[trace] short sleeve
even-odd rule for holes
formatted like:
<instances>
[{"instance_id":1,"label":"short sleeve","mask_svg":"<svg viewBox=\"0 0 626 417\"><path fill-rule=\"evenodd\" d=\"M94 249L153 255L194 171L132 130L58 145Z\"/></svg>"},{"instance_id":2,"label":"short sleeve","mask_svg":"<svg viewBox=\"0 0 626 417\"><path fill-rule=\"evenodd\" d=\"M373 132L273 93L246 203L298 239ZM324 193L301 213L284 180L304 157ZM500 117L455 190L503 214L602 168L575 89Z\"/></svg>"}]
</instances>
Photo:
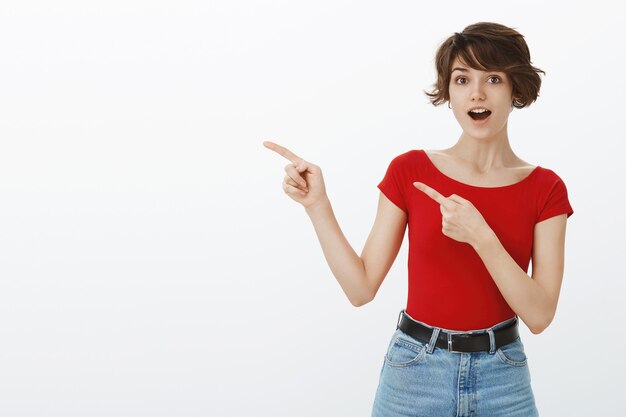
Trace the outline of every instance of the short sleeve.
<instances>
[{"instance_id":1,"label":"short sleeve","mask_svg":"<svg viewBox=\"0 0 626 417\"><path fill-rule=\"evenodd\" d=\"M550 184L549 191L544 198L544 202L540 205L541 209L538 215L536 223L537 223L560 214L567 214L568 219L574 212L569 200L566 186L562 179L555 174L553 179Z\"/></svg>"},{"instance_id":2,"label":"short sleeve","mask_svg":"<svg viewBox=\"0 0 626 417\"><path fill-rule=\"evenodd\" d=\"M405 195L405 186L406 182L402 167L402 160L401 155L391 161L382 180L377 186L382 193L393 203L408 214L408 210Z\"/></svg>"}]
</instances>

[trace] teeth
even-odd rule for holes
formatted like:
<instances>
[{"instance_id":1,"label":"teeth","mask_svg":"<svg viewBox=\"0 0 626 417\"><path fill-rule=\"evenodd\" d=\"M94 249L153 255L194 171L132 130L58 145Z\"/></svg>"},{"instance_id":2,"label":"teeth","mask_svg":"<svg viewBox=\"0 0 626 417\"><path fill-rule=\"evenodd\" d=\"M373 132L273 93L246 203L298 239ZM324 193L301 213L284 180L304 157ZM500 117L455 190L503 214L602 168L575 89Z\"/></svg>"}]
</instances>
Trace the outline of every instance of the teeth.
<instances>
[{"instance_id":1,"label":"teeth","mask_svg":"<svg viewBox=\"0 0 626 417\"><path fill-rule=\"evenodd\" d=\"M471 110L470 112L475 113L483 113L489 110L483 109L473 109L475 110Z\"/></svg>"}]
</instances>

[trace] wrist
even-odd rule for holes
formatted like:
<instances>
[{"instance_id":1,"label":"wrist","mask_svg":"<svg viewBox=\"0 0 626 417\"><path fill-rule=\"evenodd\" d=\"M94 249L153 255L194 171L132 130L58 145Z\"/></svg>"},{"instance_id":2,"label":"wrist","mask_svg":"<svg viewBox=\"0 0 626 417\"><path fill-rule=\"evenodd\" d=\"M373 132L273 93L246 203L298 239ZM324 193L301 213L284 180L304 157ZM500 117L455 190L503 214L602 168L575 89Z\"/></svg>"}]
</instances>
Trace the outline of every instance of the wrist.
<instances>
[{"instance_id":1,"label":"wrist","mask_svg":"<svg viewBox=\"0 0 626 417\"><path fill-rule=\"evenodd\" d=\"M481 233L479 233L477 237L472 244L473 248L478 252L487 247L488 247L498 240L497 236L490 227L486 227Z\"/></svg>"},{"instance_id":2,"label":"wrist","mask_svg":"<svg viewBox=\"0 0 626 417\"><path fill-rule=\"evenodd\" d=\"M326 197L325 197L320 200L304 208L309 216L314 216L319 213L322 212L326 211L331 206L328 198Z\"/></svg>"}]
</instances>

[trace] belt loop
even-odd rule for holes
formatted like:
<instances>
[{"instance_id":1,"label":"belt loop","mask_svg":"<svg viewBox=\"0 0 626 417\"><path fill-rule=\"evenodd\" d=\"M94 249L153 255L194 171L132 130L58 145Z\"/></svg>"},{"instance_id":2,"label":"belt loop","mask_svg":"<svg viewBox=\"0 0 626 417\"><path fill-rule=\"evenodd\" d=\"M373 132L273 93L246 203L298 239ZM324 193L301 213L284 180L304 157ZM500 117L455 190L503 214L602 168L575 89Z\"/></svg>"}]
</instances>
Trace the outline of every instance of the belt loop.
<instances>
[{"instance_id":1,"label":"belt loop","mask_svg":"<svg viewBox=\"0 0 626 417\"><path fill-rule=\"evenodd\" d=\"M434 327L431 336L430 340L427 345L426 348L426 352L431 355L433 351L436 346L436 343L438 339L441 329L437 327Z\"/></svg>"},{"instance_id":2,"label":"belt loop","mask_svg":"<svg viewBox=\"0 0 626 417\"><path fill-rule=\"evenodd\" d=\"M400 311L397 322L396 331L399 327L399 325L402 318L403 312L404 314L404 309Z\"/></svg>"},{"instance_id":3,"label":"belt loop","mask_svg":"<svg viewBox=\"0 0 626 417\"><path fill-rule=\"evenodd\" d=\"M490 347L489 354L494 354L496 350L495 336L494 332L492 328L487 328L489 329L486 329L489 335L490 343Z\"/></svg>"}]
</instances>

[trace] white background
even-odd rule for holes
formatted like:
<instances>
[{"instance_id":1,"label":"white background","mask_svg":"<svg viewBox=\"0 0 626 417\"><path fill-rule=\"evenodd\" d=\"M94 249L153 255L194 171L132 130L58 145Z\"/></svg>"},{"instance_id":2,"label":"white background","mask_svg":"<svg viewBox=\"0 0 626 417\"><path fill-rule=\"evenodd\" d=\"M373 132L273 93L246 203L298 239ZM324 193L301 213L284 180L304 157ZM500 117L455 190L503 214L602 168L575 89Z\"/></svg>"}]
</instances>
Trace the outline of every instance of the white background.
<instances>
[{"instance_id":1,"label":"white background","mask_svg":"<svg viewBox=\"0 0 626 417\"><path fill-rule=\"evenodd\" d=\"M305 210L284 194L281 185L287 160L262 146L262 140L273 140L322 168L330 200L343 232L359 255L373 223L379 192L376 187L392 158L411 149L443 149L455 143L461 131L448 107L432 107L423 93L434 81L434 54L441 41L475 21L494 21L519 29L530 46L533 63L546 71L539 100L527 109L513 111L509 120L510 143L520 158L553 170L565 181L575 214L568 220L565 275L556 318L545 332L535 336L521 324L538 408L543 416L614 415L623 408L624 342L624 132L626 29L617 1L519 3L383 1L117 1L3 1L0 5L0 416L369 416L385 350L407 296L407 240L374 301L359 309L351 305L331 273Z\"/></svg>"}]
</instances>

